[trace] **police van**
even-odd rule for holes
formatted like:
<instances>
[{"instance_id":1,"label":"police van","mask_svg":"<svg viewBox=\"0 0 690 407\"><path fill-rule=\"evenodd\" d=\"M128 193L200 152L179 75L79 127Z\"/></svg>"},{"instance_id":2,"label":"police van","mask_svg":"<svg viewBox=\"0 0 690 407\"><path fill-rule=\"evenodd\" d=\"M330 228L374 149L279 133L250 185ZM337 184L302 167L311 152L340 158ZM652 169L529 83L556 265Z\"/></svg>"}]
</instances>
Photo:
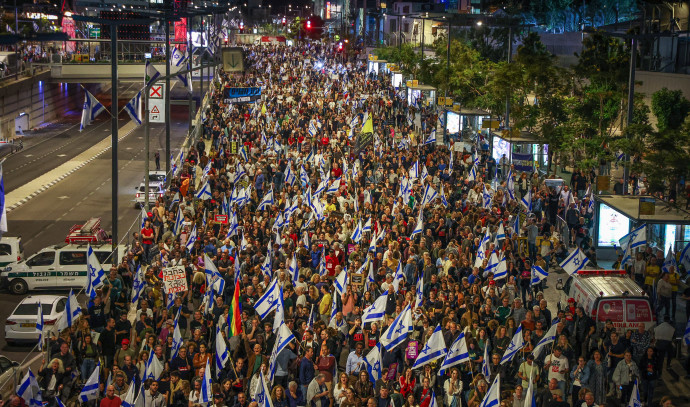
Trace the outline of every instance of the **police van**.
<instances>
[{"instance_id":1,"label":"police van","mask_svg":"<svg viewBox=\"0 0 690 407\"><path fill-rule=\"evenodd\" d=\"M638 326L643 325L647 330L656 325L656 318L651 305L650 299L634 280L628 277L624 270L582 270L575 276L569 277L562 289L566 297L574 299L578 306L582 306L587 314L592 317L599 327L610 319L619 332L624 332L630 330L637 330Z\"/></svg>"},{"instance_id":2,"label":"police van","mask_svg":"<svg viewBox=\"0 0 690 407\"><path fill-rule=\"evenodd\" d=\"M14 294L21 295L30 290L68 290L72 288L83 288L87 283L87 245L64 244L46 247L28 259L8 264L0 274L0 285L8 288ZM122 259L126 249L124 245L118 245L115 253L111 257L112 249L110 244L91 245L100 264L107 274L112 264L118 265L118 259Z\"/></svg>"}]
</instances>

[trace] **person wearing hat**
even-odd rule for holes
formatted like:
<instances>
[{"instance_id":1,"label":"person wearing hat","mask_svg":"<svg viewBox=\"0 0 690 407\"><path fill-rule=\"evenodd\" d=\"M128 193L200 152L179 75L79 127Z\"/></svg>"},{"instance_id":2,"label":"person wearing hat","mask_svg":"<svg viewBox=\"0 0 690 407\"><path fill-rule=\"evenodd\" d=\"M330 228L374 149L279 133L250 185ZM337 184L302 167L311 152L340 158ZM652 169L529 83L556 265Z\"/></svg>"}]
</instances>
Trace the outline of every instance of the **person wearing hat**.
<instances>
[{"instance_id":1,"label":"person wearing hat","mask_svg":"<svg viewBox=\"0 0 690 407\"><path fill-rule=\"evenodd\" d=\"M123 339L121 342L121 347L116 351L114 359L115 364L120 367L124 366L124 361L126 356L130 356L133 360L136 356L136 351L130 347L130 339Z\"/></svg>"}]
</instances>

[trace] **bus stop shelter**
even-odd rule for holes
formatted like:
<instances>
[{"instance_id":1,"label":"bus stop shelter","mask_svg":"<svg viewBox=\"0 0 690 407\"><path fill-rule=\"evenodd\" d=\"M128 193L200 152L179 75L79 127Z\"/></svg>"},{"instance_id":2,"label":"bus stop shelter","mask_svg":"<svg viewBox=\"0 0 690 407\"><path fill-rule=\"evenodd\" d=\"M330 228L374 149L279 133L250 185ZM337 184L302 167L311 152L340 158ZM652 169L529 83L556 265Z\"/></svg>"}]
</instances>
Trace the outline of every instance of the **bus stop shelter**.
<instances>
[{"instance_id":1,"label":"bus stop shelter","mask_svg":"<svg viewBox=\"0 0 690 407\"><path fill-rule=\"evenodd\" d=\"M548 144L543 144L532 132L522 130L519 135L515 135L507 130L501 131L492 131L490 148L492 156L498 163L504 154L515 167L516 171L532 172L536 170L545 170L548 166Z\"/></svg>"},{"instance_id":2,"label":"bus stop shelter","mask_svg":"<svg viewBox=\"0 0 690 407\"><path fill-rule=\"evenodd\" d=\"M619 240L633 230L642 225L646 225L646 237L648 246L663 251L665 256L670 249L676 252L681 251L690 240L690 212L673 206L662 200L649 196L615 195L596 195L595 200L595 219L593 235L594 244L599 258L607 260L614 260L617 255L616 250L619 246Z\"/></svg>"},{"instance_id":3,"label":"bus stop shelter","mask_svg":"<svg viewBox=\"0 0 690 407\"><path fill-rule=\"evenodd\" d=\"M445 124L447 133L451 135L459 134L468 131L476 132L482 130L484 121L490 119L491 115L489 112L479 109L460 107L459 104L455 104L451 107L448 107L444 109L447 113L447 123Z\"/></svg>"},{"instance_id":4,"label":"bus stop shelter","mask_svg":"<svg viewBox=\"0 0 690 407\"><path fill-rule=\"evenodd\" d=\"M407 98L408 104L412 105L414 100L420 101L420 106L434 107L436 104L436 95L437 91L435 87L427 85L416 83L416 81L407 81Z\"/></svg>"}]
</instances>

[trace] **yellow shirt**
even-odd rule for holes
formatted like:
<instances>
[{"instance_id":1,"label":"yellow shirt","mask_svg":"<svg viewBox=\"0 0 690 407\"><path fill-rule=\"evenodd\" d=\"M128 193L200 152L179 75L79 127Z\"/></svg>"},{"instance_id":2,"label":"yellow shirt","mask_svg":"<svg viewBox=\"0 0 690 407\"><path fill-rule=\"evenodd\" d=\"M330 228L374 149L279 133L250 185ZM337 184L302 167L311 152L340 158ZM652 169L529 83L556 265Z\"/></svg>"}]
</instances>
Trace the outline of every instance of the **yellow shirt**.
<instances>
[{"instance_id":1,"label":"yellow shirt","mask_svg":"<svg viewBox=\"0 0 690 407\"><path fill-rule=\"evenodd\" d=\"M678 273L674 272L673 273L669 273L669 278L668 282L672 285L672 290L673 292L677 292L679 288L679 277Z\"/></svg>"},{"instance_id":2,"label":"yellow shirt","mask_svg":"<svg viewBox=\"0 0 690 407\"><path fill-rule=\"evenodd\" d=\"M331 294L325 294L322 298L320 303L319 306L319 311L321 315L330 315L331 308L332 298Z\"/></svg>"}]
</instances>

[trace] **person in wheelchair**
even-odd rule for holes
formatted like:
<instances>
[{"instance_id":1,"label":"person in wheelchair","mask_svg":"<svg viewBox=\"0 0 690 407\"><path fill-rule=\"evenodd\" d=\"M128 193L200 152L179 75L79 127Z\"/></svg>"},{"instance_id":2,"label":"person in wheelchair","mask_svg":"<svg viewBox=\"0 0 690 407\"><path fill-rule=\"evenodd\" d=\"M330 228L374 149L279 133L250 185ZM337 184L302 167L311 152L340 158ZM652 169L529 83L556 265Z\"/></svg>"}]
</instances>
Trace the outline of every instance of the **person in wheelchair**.
<instances>
[{"instance_id":1,"label":"person in wheelchair","mask_svg":"<svg viewBox=\"0 0 690 407\"><path fill-rule=\"evenodd\" d=\"M48 403L47 406L52 407L57 406L56 397L60 397L65 385L68 380L61 360L55 357L48 365L44 358L38 374L39 376L39 385L42 391L43 400Z\"/></svg>"}]
</instances>

